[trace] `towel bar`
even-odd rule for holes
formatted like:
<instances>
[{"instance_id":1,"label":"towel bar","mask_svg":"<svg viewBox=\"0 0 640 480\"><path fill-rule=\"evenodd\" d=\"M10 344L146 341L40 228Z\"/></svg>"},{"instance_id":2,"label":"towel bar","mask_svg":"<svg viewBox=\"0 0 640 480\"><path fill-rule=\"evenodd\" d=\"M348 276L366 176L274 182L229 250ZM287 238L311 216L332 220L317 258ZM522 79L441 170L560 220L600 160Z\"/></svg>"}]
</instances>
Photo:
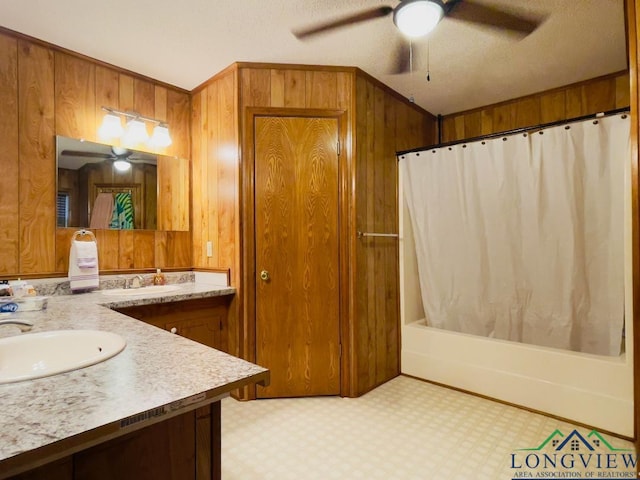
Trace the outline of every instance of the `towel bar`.
<instances>
[{"instance_id":1,"label":"towel bar","mask_svg":"<svg viewBox=\"0 0 640 480\"><path fill-rule=\"evenodd\" d=\"M381 237L398 238L399 236L398 234L384 233L366 232L362 232L358 231L357 233L357 237L359 238L368 237Z\"/></svg>"}]
</instances>

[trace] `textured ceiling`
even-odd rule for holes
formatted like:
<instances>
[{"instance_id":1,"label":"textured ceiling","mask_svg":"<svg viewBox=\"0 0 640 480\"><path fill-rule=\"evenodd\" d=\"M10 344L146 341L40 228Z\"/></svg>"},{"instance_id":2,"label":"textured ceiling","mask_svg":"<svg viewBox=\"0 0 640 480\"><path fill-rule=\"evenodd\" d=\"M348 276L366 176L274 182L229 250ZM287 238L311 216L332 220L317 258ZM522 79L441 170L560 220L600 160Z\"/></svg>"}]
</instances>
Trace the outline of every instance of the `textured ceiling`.
<instances>
[{"instance_id":1,"label":"textured ceiling","mask_svg":"<svg viewBox=\"0 0 640 480\"><path fill-rule=\"evenodd\" d=\"M513 12L548 16L538 31L521 40L447 18L443 20L429 38L414 42L414 74L387 75L399 36L390 16L318 36L302 43L291 34L292 29L380 5L396 6L397 1L369 0L107 0L100 2L77 0L1 0L0 5L0 25L63 47L186 89L192 89L235 61L294 63L357 66L434 114L445 114L493 103L626 69L623 0L475 0L479 3L507 8ZM426 81L427 55L429 59L431 82Z\"/></svg>"}]
</instances>

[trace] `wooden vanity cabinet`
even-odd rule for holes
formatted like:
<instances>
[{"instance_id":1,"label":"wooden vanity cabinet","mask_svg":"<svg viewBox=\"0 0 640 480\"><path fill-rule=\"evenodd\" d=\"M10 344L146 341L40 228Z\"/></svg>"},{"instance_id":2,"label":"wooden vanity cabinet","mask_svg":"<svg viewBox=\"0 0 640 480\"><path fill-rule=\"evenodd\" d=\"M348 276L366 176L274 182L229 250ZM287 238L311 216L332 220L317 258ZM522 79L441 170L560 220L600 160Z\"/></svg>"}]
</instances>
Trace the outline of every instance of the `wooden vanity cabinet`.
<instances>
[{"instance_id":1,"label":"wooden vanity cabinet","mask_svg":"<svg viewBox=\"0 0 640 480\"><path fill-rule=\"evenodd\" d=\"M221 296L165 303L127 307L116 309L121 313L211 347L228 353L228 343L229 305L232 299L231 295Z\"/></svg>"},{"instance_id":2,"label":"wooden vanity cabinet","mask_svg":"<svg viewBox=\"0 0 640 480\"><path fill-rule=\"evenodd\" d=\"M128 480L171 480L175 479L212 480L220 479L221 473L220 448L221 414L220 401L208 405L94 446L11 478L11 480L103 480L111 479ZM158 304L133 306L116 309L121 313L225 352L229 349L227 339L229 306L234 296L226 295Z\"/></svg>"},{"instance_id":3,"label":"wooden vanity cabinet","mask_svg":"<svg viewBox=\"0 0 640 480\"><path fill-rule=\"evenodd\" d=\"M195 432L194 411L156 424L77 453L73 456L74 468L74 480L145 479L193 479L195 468Z\"/></svg>"},{"instance_id":4,"label":"wooden vanity cabinet","mask_svg":"<svg viewBox=\"0 0 640 480\"><path fill-rule=\"evenodd\" d=\"M8 480L73 480L73 457L66 457L42 466L28 472L15 476L9 478Z\"/></svg>"},{"instance_id":5,"label":"wooden vanity cabinet","mask_svg":"<svg viewBox=\"0 0 640 480\"><path fill-rule=\"evenodd\" d=\"M221 479L220 434L220 401L211 404L83 450L25 473L10 478L10 480L174 480L217 480Z\"/></svg>"}]
</instances>

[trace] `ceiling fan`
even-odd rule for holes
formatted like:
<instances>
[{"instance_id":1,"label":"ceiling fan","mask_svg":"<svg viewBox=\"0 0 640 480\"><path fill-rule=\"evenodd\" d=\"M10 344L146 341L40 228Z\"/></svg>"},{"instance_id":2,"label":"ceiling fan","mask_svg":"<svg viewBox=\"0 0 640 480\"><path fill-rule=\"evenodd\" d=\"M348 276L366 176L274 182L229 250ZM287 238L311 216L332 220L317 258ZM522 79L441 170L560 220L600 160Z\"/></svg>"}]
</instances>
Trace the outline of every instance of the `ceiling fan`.
<instances>
[{"instance_id":1,"label":"ceiling fan","mask_svg":"<svg viewBox=\"0 0 640 480\"><path fill-rule=\"evenodd\" d=\"M505 33L517 35L523 37L530 34L542 23L542 19L521 15L515 15L499 8L480 4L470 0L402 0L395 8L390 6L382 6L366 10L340 18L321 23L310 27L293 30L293 34L299 39L305 39L321 33L383 17L393 14L393 22L406 37L415 38L424 36L431 32L444 17L448 18L500 30ZM393 73L403 73L408 71L409 63L406 59L407 47L404 41L396 55L396 63Z\"/></svg>"},{"instance_id":2,"label":"ceiling fan","mask_svg":"<svg viewBox=\"0 0 640 480\"><path fill-rule=\"evenodd\" d=\"M136 152L127 148L112 146L110 153L97 152L93 151L67 150L62 150L59 154L63 157L73 157L87 159L95 159L94 162L108 161L112 161L115 168L120 171L124 171L129 169L132 163L156 163L154 157L146 158L144 154L141 156L135 156Z\"/></svg>"}]
</instances>

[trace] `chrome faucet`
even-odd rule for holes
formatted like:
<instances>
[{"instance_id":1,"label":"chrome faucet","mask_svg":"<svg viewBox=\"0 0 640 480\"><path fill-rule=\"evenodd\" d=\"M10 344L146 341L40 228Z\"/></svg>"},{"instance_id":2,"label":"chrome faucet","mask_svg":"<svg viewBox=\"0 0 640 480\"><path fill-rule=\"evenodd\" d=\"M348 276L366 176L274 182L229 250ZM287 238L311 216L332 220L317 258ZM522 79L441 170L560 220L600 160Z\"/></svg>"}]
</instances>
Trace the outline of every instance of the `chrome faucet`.
<instances>
[{"instance_id":1,"label":"chrome faucet","mask_svg":"<svg viewBox=\"0 0 640 480\"><path fill-rule=\"evenodd\" d=\"M9 320L0 320L0 326L7 325L13 325L18 327L23 332L25 332L31 330L33 326L33 323L23 320L7 319Z\"/></svg>"}]
</instances>

